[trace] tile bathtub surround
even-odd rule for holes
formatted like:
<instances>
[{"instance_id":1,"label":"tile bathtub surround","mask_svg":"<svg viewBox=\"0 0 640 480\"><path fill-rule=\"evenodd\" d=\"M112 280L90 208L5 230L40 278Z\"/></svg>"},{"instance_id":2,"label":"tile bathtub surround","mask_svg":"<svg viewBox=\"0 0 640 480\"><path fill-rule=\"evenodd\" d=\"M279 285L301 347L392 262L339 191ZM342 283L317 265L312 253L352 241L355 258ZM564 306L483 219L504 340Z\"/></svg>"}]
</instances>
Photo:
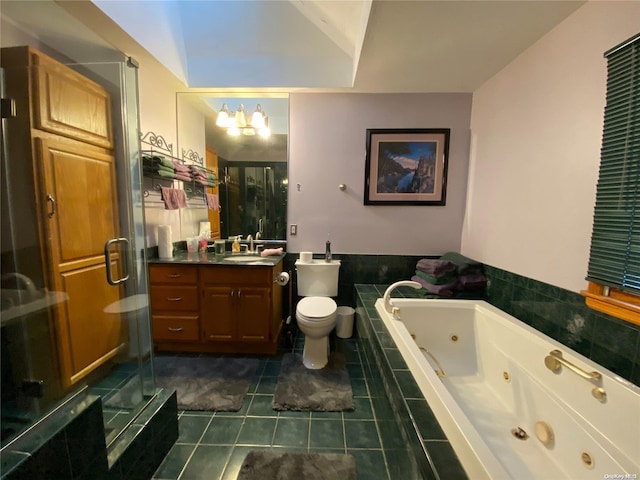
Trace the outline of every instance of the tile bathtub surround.
<instances>
[{"instance_id":1,"label":"tile bathtub surround","mask_svg":"<svg viewBox=\"0 0 640 480\"><path fill-rule=\"evenodd\" d=\"M402 357L374 306L376 299L381 297L388 286L384 285L355 285L356 309L356 323L367 365L372 371L376 371L381 387L380 396L387 398L391 405L396 424L403 426L403 431L413 455L412 459L424 479L463 479L468 478L458 459ZM420 292L410 287L401 287L394 291L394 296L409 297L420 296Z\"/></svg>"},{"instance_id":2,"label":"tile bathtub surround","mask_svg":"<svg viewBox=\"0 0 640 480\"><path fill-rule=\"evenodd\" d=\"M485 265L485 273L489 281L487 296L490 303L566 346L590 359L640 387L640 326L632 324L598 312L587 307L583 298L580 294L569 291L497 268Z\"/></svg>"},{"instance_id":3,"label":"tile bathtub surround","mask_svg":"<svg viewBox=\"0 0 640 480\"><path fill-rule=\"evenodd\" d=\"M261 357L261 364L239 412L208 412L180 411L179 424L180 432L178 440L154 475L156 480L195 479L235 479L247 453L252 450L262 450L310 453L337 453L350 454L355 456L359 480L394 480L398 478L419 479L400 429L394 419L392 407L377 385L378 376L365 365L359 339L340 339L333 337L331 349L345 354L356 406L354 411L334 412L273 411L272 404L283 354L291 350L301 355L304 342L303 336L299 332L292 348L282 349L275 357Z\"/></svg>"}]
</instances>

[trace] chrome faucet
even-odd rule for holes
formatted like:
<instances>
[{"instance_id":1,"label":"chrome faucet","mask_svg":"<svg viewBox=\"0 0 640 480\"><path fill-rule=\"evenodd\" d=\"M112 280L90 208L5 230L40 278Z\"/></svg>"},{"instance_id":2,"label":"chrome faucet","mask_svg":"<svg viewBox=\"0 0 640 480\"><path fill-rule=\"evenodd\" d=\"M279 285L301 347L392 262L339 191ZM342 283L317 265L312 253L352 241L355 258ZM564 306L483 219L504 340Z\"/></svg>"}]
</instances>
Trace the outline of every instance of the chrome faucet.
<instances>
[{"instance_id":1,"label":"chrome faucet","mask_svg":"<svg viewBox=\"0 0 640 480\"><path fill-rule=\"evenodd\" d=\"M249 247L248 252L250 253L254 253L254 240L252 236L250 235L247 236L247 240L249 243Z\"/></svg>"},{"instance_id":2,"label":"chrome faucet","mask_svg":"<svg viewBox=\"0 0 640 480\"><path fill-rule=\"evenodd\" d=\"M401 286L410 286L416 289L422 288L421 284L415 281L398 281L389 286L386 290L383 297L385 310L391 314L396 315L400 310L391 303L391 295L392 291Z\"/></svg>"}]
</instances>

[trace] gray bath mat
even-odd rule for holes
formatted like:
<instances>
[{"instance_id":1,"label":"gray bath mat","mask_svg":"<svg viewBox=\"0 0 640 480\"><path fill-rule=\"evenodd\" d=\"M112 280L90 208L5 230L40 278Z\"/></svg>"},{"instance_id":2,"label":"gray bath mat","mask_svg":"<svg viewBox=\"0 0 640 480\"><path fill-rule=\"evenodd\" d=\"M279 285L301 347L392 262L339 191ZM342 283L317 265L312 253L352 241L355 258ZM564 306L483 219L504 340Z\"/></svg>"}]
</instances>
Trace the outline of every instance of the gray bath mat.
<instances>
[{"instance_id":1,"label":"gray bath mat","mask_svg":"<svg viewBox=\"0 0 640 480\"><path fill-rule=\"evenodd\" d=\"M272 404L275 410L318 411L333 411L354 410L355 406L352 389L344 355L340 353L332 352L329 357L329 362L323 369L315 370L308 369L303 365L301 356L293 353L288 353L283 356L281 371L279 375Z\"/></svg>"},{"instance_id":2,"label":"gray bath mat","mask_svg":"<svg viewBox=\"0 0 640 480\"><path fill-rule=\"evenodd\" d=\"M158 356L153 359L156 384L159 388L173 389L177 391L178 408L182 410L217 411L237 411L242 408L243 400L252 382L259 364L259 359L254 359L227 357L194 357ZM125 400L130 407L131 395L139 395L139 386L135 378L118 393L105 402L105 406L118 407Z\"/></svg>"},{"instance_id":3,"label":"gray bath mat","mask_svg":"<svg viewBox=\"0 0 640 480\"><path fill-rule=\"evenodd\" d=\"M355 458L351 455L335 454L278 453L263 451L250 451L247 456L237 476L237 480L286 480L293 479L316 480L356 480L356 465Z\"/></svg>"}]
</instances>

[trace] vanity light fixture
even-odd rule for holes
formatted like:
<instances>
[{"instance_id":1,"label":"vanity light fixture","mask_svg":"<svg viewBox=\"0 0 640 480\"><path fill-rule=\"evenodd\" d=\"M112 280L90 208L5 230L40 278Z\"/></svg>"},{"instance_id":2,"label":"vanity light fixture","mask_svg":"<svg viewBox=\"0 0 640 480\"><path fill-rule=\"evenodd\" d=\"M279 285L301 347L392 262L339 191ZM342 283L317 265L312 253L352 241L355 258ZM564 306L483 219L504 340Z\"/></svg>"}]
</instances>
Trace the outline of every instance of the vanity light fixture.
<instances>
[{"instance_id":1,"label":"vanity light fixture","mask_svg":"<svg viewBox=\"0 0 640 480\"><path fill-rule=\"evenodd\" d=\"M268 118L263 111L261 105L257 104L255 112L251 116L251 120L248 124L245 112L244 104L240 104L235 112L229 111L227 104L225 102L219 112L216 121L216 125L227 129L228 134L234 136L242 135L252 136L257 134L265 138L270 136L270 130L268 126Z\"/></svg>"}]
</instances>

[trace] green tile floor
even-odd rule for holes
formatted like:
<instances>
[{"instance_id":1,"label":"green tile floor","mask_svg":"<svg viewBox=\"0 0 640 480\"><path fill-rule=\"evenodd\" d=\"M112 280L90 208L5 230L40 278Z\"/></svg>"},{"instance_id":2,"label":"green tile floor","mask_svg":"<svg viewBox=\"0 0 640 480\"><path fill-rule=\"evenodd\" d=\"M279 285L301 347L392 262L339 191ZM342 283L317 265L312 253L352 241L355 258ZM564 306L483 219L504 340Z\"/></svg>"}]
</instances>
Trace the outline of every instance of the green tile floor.
<instances>
[{"instance_id":1,"label":"green tile floor","mask_svg":"<svg viewBox=\"0 0 640 480\"><path fill-rule=\"evenodd\" d=\"M298 334L293 346L272 357L261 357L261 363L240 412L211 412L179 411L180 437L152 478L159 480L235 479L247 453L252 450L263 450L314 453L340 453L354 455L359 480L387 480L415 478L406 446L397 424L389 421L392 409L388 402L372 401L375 379L365 372L357 339L332 339L332 351L342 351L346 356L356 407L353 412L277 412L271 407L283 354L291 350L302 355L303 341L302 334Z\"/></svg>"}]
</instances>

